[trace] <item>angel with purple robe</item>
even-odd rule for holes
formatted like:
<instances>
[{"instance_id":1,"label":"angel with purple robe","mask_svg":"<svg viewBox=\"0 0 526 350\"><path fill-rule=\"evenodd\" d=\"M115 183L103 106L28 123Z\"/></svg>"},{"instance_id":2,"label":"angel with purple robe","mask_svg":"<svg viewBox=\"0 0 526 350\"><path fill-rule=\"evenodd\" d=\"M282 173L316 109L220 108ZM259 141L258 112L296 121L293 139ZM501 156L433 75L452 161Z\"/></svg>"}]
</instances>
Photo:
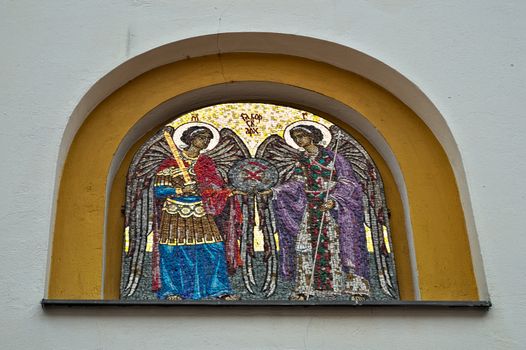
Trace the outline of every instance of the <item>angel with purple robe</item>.
<instances>
[{"instance_id":1,"label":"angel with purple robe","mask_svg":"<svg viewBox=\"0 0 526 350\"><path fill-rule=\"evenodd\" d=\"M261 193L262 197L272 195L271 205L273 213L272 219L278 232L279 242L279 267L280 277L286 280L294 280L294 289L289 298L293 300L307 300L312 296L324 298L347 295L354 300L365 300L370 296L369 273L369 262L364 229L364 215L362 186L355 176L352 166L346 158L337 152L337 140L331 144L334 151L321 145L324 140L324 132L330 136L329 130L314 122L307 123L303 122L288 128L285 133L285 140L275 134L270 137L258 148L258 156L272 161L280 171L280 184L267 191ZM264 217L263 222L269 219Z\"/></svg>"}]
</instances>

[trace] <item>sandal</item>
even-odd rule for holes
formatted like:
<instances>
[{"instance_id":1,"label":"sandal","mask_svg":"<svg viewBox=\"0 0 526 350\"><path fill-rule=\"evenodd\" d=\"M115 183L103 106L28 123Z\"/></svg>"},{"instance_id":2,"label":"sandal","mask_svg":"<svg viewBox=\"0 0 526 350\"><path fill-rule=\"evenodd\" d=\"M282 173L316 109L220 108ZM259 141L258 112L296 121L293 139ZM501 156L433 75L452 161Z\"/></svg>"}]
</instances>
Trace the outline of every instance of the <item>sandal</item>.
<instances>
[{"instance_id":1,"label":"sandal","mask_svg":"<svg viewBox=\"0 0 526 350\"><path fill-rule=\"evenodd\" d=\"M294 293L289 296L289 300L292 301L303 301L307 300L307 295L300 293Z\"/></svg>"}]
</instances>

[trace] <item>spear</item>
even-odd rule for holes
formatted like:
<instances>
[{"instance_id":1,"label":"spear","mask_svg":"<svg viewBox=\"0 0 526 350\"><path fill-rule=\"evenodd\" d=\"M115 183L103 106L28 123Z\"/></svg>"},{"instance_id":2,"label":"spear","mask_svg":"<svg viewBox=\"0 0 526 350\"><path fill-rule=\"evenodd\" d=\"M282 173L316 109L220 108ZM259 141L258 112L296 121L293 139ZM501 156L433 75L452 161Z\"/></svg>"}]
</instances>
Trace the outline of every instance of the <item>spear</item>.
<instances>
[{"instance_id":1,"label":"spear","mask_svg":"<svg viewBox=\"0 0 526 350\"><path fill-rule=\"evenodd\" d=\"M306 300L309 300L312 288L312 285L314 277L316 260L322 233L325 216L327 211L325 210L322 214L319 232L317 240L316 248L312 260L312 269L307 292ZM341 131L338 131L334 153L333 159L330 165L330 173L329 180L326 186L326 195L324 201L324 206L326 204L329 198L330 185L332 181L333 176L335 167L335 163L338 150L341 133Z\"/></svg>"}]
</instances>

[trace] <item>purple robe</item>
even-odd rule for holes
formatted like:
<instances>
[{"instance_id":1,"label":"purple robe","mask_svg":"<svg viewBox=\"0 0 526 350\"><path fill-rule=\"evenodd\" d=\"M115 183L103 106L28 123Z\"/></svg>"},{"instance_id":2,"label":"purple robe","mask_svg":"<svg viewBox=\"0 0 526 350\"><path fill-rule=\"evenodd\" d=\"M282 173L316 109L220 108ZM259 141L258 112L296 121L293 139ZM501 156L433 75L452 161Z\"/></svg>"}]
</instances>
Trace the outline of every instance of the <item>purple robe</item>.
<instances>
[{"instance_id":1,"label":"purple robe","mask_svg":"<svg viewBox=\"0 0 526 350\"><path fill-rule=\"evenodd\" d=\"M350 164L342 155L336 155L334 180L336 184L329 192L329 198L335 201L335 206L330 212L339 227L340 256L343 270L368 279L369 275L368 260L364 229L364 217L362 199L362 189L360 184L356 179ZM295 264L295 241L299 231L301 222L307 208L307 197L305 191L305 182L293 179L274 188L273 204L276 215L280 247L280 273L282 277L289 280L294 278L296 269ZM332 160L334 157L334 152L325 149Z\"/></svg>"}]
</instances>

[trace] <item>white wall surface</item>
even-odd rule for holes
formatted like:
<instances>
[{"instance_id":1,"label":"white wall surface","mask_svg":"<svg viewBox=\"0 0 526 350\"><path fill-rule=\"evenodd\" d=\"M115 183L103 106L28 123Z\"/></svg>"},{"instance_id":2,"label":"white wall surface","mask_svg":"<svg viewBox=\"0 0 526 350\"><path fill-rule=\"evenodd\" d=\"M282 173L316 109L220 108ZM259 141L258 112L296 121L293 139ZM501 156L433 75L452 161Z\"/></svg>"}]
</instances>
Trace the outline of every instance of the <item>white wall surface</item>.
<instances>
[{"instance_id":1,"label":"white wall surface","mask_svg":"<svg viewBox=\"0 0 526 350\"><path fill-rule=\"evenodd\" d=\"M319 348L404 349L520 349L526 347L526 282L524 276L526 191L521 181L526 171L526 161L521 152L526 146L524 113L526 108L526 1L440 1L396 0L300 1L151 1L142 0L41 1L0 1L0 156L3 164L0 174L0 220L4 250L0 255L1 285L0 347L8 349L65 349L208 348L219 349L256 348L315 349ZM389 65L417 85L443 115L456 142L463 163L489 291L494 306L487 312L470 310L316 309L63 309L44 312L38 303L44 295L54 193L61 143L72 114L81 99L98 80L125 61L150 49L186 38L216 33L249 31L286 33L318 38L357 49Z\"/></svg>"}]
</instances>

